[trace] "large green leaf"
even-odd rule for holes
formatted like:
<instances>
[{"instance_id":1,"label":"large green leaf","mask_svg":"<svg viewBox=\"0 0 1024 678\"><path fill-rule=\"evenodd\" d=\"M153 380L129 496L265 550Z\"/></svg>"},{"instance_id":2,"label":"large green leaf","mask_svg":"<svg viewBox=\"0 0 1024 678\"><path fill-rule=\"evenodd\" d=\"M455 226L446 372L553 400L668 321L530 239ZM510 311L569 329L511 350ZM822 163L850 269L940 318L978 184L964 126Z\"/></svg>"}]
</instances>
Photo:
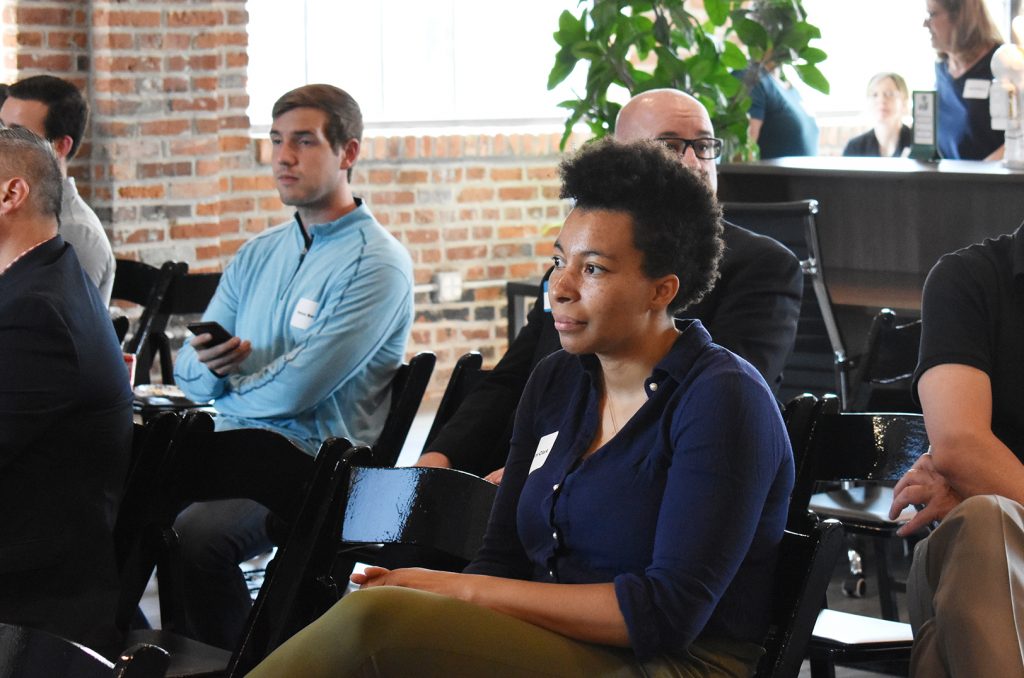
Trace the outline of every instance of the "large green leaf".
<instances>
[{"instance_id":1,"label":"large green leaf","mask_svg":"<svg viewBox=\"0 0 1024 678\"><path fill-rule=\"evenodd\" d=\"M729 8L729 0L704 0L704 7L710 21L715 26L722 26L728 18Z\"/></svg>"},{"instance_id":2,"label":"large green leaf","mask_svg":"<svg viewBox=\"0 0 1024 678\"><path fill-rule=\"evenodd\" d=\"M827 59L827 55L823 50L813 47L809 47L799 52L799 57L809 64L817 64Z\"/></svg>"},{"instance_id":3,"label":"large green leaf","mask_svg":"<svg viewBox=\"0 0 1024 678\"><path fill-rule=\"evenodd\" d=\"M745 17L734 22L733 26L736 33L740 40L749 47L754 47L767 48L769 41L769 37L767 32L762 25L751 19Z\"/></svg>"},{"instance_id":4,"label":"large green leaf","mask_svg":"<svg viewBox=\"0 0 1024 678\"><path fill-rule=\"evenodd\" d=\"M573 56L570 52L563 48L556 57L556 59L548 78L547 89L553 89L570 75L578 62L577 58Z\"/></svg>"},{"instance_id":5,"label":"large green leaf","mask_svg":"<svg viewBox=\"0 0 1024 678\"><path fill-rule=\"evenodd\" d=\"M745 68L748 64L748 60L746 56L736 44L730 41L726 41L720 58L723 65L731 69L740 69Z\"/></svg>"},{"instance_id":6,"label":"large green leaf","mask_svg":"<svg viewBox=\"0 0 1024 678\"><path fill-rule=\"evenodd\" d=\"M815 89L827 95L831 89L827 79L816 66L809 64L798 64L793 66L803 82Z\"/></svg>"},{"instance_id":7,"label":"large green leaf","mask_svg":"<svg viewBox=\"0 0 1024 678\"><path fill-rule=\"evenodd\" d=\"M577 19L570 11L564 10L559 17L559 30L554 33L555 42L563 47L571 45L586 38L586 31L584 22L586 14L586 9L581 18Z\"/></svg>"}]
</instances>

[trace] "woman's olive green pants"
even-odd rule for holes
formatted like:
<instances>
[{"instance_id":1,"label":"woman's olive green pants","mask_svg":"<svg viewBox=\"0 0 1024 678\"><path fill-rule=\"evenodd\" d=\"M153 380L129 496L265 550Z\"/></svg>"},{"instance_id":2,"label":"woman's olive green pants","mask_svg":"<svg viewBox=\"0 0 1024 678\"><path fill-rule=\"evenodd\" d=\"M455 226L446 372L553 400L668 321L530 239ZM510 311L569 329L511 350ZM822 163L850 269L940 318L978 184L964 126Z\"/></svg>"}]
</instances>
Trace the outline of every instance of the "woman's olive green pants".
<instances>
[{"instance_id":1,"label":"woman's olive green pants","mask_svg":"<svg viewBox=\"0 0 1024 678\"><path fill-rule=\"evenodd\" d=\"M393 587L378 587L351 593L320 618L277 649L248 675L254 678L414 677L470 677L581 676L750 677L763 650L757 645L732 641L697 640L688 650L640 663L630 650L577 641L510 616L452 598L416 590Z\"/></svg>"}]
</instances>

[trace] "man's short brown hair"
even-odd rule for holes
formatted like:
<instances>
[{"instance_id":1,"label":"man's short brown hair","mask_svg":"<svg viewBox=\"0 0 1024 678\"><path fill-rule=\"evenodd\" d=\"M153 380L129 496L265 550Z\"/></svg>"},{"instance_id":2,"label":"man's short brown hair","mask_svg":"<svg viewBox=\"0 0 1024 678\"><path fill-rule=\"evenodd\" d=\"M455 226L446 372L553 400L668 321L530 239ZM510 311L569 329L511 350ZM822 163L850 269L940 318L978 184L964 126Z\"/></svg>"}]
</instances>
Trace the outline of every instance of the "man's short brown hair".
<instances>
[{"instance_id":1,"label":"man's short brown hair","mask_svg":"<svg viewBox=\"0 0 1024 678\"><path fill-rule=\"evenodd\" d=\"M323 111L328 119L324 135L336 153L343 144L351 139L361 140L363 132L363 124L361 111L356 101L345 91L329 84L311 84L290 91L278 99L273 106L272 117L275 120L285 113L297 108L312 108Z\"/></svg>"}]
</instances>

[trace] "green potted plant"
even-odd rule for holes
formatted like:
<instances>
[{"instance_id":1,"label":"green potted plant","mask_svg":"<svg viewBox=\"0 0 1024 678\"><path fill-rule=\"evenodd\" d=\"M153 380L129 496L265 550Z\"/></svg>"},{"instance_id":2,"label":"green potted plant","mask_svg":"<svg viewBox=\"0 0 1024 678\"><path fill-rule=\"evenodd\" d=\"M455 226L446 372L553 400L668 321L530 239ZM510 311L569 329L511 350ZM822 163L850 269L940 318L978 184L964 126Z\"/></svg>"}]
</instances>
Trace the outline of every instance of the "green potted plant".
<instances>
[{"instance_id":1,"label":"green potted plant","mask_svg":"<svg viewBox=\"0 0 1024 678\"><path fill-rule=\"evenodd\" d=\"M597 138L610 132L621 105L629 96L651 89L668 87L688 91L707 107L718 135L726 141L726 157L753 157L757 146L747 139L747 112L750 107L749 83L733 74L737 71L787 67L809 86L828 94L829 83L816 65L826 58L825 52L809 43L820 37L820 30L809 22L800 0L703 0L701 13L688 10L686 0L580 0L578 12L563 11L554 38L559 47L548 81L549 90L565 80L582 61L587 64L586 90L582 95L559 104L570 111L561 142L563 149L575 125L583 120Z\"/></svg>"}]
</instances>

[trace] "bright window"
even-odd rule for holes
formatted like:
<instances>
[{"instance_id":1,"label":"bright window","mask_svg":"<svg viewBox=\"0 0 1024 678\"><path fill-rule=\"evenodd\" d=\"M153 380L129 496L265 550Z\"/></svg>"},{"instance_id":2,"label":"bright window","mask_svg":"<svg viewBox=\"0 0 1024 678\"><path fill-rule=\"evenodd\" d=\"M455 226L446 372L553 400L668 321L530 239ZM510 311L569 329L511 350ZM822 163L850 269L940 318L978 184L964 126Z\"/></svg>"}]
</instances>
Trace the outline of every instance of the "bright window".
<instances>
[{"instance_id":1,"label":"bright window","mask_svg":"<svg viewBox=\"0 0 1024 678\"><path fill-rule=\"evenodd\" d=\"M267 128L273 102L287 90L311 82L327 82L344 88L358 101L368 124L379 126L409 126L463 122L489 124L511 121L560 122L566 114L555 104L572 96L572 87L582 87L582 70L552 93L546 90L546 81L558 47L552 38L562 9L575 9L577 0L517 0L513 3L490 0L289 0L248 0L249 24L249 114L254 126Z\"/></svg>"}]
</instances>

